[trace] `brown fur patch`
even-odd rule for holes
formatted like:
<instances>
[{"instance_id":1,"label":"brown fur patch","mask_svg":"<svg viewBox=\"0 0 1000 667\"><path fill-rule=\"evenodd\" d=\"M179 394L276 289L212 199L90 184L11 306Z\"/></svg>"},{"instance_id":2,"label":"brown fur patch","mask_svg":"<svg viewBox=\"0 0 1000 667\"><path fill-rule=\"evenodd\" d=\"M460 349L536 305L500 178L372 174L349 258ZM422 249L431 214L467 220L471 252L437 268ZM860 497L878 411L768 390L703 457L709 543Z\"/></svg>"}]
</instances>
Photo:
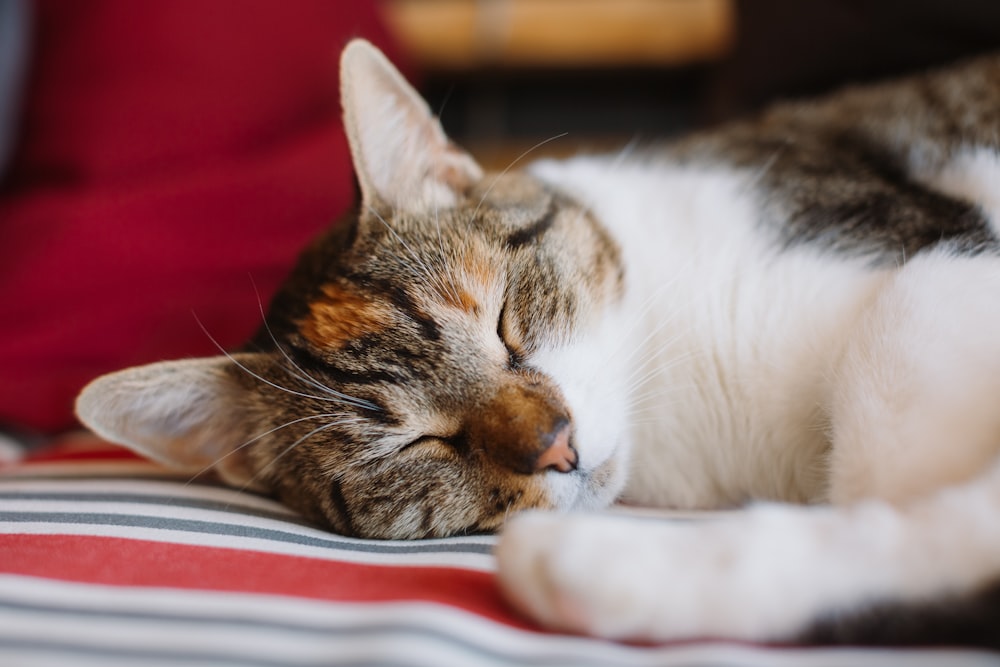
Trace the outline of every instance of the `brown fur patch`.
<instances>
[{"instance_id":1,"label":"brown fur patch","mask_svg":"<svg viewBox=\"0 0 1000 667\"><path fill-rule=\"evenodd\" d=\"M461 288L453 290L443 290L443 296L447 304L470 314L474 314L478 312L479 306L478 302L469 292Z\"/></svg>"},{"instance_id":2,"label":"brown fur patch","mask_svg":"<svg viewBox=\"0 0 1000 667\"><path fill-rule=\"evenodd\" d=\"M442 296L447 304L473 315L479 315L480 303L475 294L489 290L497 281L496 259L490 251L483 248L481 244L476 244L466 250L461 259L461 269L453 274L451 280L446 282L447 288L441 290Z\"/></svg>"},{"instance_id":3,"label":"brown fur patch","mask_svg":"<svg viewBox=\"0 0 1000 667\"><path fill-rule=\"evenodd\" d=\"M324 295L309 305L310 314L300 322L300 330L303 336L318 347L328 349L340 349L349 342L369 333L378 333L392 324L392 313L387 306L372 301L332 283L327 283L321 289Z\"/></svg>"},{"instance_id":4,"label":"brown fur patch","mask_svg":"<svg viewBox=\"0 0 1000 667\"><path fill-rule=\"evenodd\" d=\"M520 474L531 474L537 471L537 462L540 456L550 445L557 432L570 423L568 410L557 388L543 376L531 374L510 379L496 389L495 393L467 418L468 438L485 448L491 458L505 468Z\"/></svg>"},{"instance_id":5,"label":"brown fur patch","mask_svg":"<svg viewBox=\"0 0 1000 667\"><path fill-rule=\"evenodd\" d=\"M486 286L494 284L497 280L497 270L492 259L492 254L481 250L477 252L468 252L462 259L462 267L464 274L478 285Z\"/></svg>"}]
</instances>

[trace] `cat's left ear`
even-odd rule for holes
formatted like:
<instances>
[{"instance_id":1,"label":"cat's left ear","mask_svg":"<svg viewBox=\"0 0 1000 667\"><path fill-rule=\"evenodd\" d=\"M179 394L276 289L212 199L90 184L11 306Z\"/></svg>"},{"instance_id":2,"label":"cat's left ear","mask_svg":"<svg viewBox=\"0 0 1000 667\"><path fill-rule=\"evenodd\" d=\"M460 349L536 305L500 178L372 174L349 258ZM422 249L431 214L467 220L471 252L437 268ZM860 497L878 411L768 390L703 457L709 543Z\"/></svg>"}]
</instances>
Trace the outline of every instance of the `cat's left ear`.
<instances>
[{"instance_id":1,"label":"cat's left ear","mask_svg":"<svg viewBox=\"0 0 1000 667\"><path fill-rule=\"evenodd\" d=\"M197 473L212 468L228 483L245 488L257 488L247 459L244 409L246 392L227 370L234 363L247 363L253 355L242 354L229 357L224 356L163 362L129 368L99 377L86 386L76 400L76 414L82 423L105 440L127 446L137 452L169 466Z\"/></svg>"},{"instance_id":2,"label":"cat's left ear","mask_svg":"<svg viewBox=\"0 0 1000 667\"><path fill-rule=\"evenodd\" d=\"M378 208L382 205L414 212L426 212L455 206L463 196L482 176L482 170L468 154L450 142L426 103L380 51L365 40L354 40L347 45L341 57L341 95L345 126L365 206Z\"/></svg>"}]
</instances>

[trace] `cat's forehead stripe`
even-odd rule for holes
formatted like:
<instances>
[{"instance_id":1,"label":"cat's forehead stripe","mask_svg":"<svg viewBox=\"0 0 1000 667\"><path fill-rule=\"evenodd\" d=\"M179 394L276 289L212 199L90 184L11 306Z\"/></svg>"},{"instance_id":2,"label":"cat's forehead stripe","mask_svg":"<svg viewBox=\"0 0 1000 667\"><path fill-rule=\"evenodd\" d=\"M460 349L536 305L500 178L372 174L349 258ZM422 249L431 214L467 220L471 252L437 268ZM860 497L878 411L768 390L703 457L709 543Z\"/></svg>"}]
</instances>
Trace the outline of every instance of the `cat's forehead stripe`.
<instances>
[{"instance_id":1,"label":"cat's forehead stripe","mask_svg":"<svg viewBox=\"0 0 1000 667\"><path fill-rule=\"evenodd\" d=\"M500 283L496 258L494 253L474 243L466 247L458 270L454 270L441 283L439 291L444 302L450 306L474 315L480 312L480 300L483 294L487 293Z\"/></svg>"},{"instance_id":2,"label":"cat's forehead stripe","mask_svg":"<svg viewBox=\"0 0 1000 667\"><path fill-rule=\"evenodd\" d=\"M509 235L506 241L508 248L513 249L517 249L534 241L552 226L558 210L553 207L542 217L532 224Z\"/></svg>"},{"instance_id":3,"label":"cat's forehead stripe","mask_svg":"<svg viewBox=\"0 0 1000 667\"><path fill-rule=\"evenodd\" d=\"M324 285L321 289L322 295L309 305L309 313L300 324L300 331L313 345L325 349L338 349L364 335L380 332L392 325L392 311L388 306L371 300L333 283Z\"/></svg>"},{"instance_id":4,"label":"cat's forehead stripe","mask_svg":"<svg viewBox=\"0 0 1000 667\"><path fill-rule=\"evenodd\" d=\"M479 311L479 303L467 290L460 287L453 287L441 290L441 294L447 304L468 313L473 314Z\"/></svg>"},{"instance_id":5,"label":"cat's forehead stripe","mask_svg":"<svg viewBox=\"0 0 1000 667\"><path fill-rule=\"evenodd\" d=\"M498 266L493 252L477 246L467 250L462 259L462 270L465 280L471 281L470 287L474 290L495 285L498 279Z\"/></svg>"}]
</instances>

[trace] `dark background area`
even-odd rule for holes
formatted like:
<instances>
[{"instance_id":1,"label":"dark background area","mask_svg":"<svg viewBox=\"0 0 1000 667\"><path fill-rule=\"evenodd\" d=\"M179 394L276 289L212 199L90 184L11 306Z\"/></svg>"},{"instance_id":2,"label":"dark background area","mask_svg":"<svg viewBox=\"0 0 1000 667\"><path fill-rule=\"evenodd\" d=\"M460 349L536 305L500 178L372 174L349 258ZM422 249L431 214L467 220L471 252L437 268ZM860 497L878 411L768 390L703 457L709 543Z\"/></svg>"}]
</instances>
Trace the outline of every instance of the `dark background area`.
<instances>
[{"instance_id":1,"label":"dark background area","mask_svg":"<svg viewBox=\"0 0 1000 667\"><path fill-rule=\"evenodd\" d=\"M452 137L472 145L505 142L521 146L567 131L569 144L612 142L630 139L665 136L750 113L772 101L816 94L850 83L876 80L943 64L1000 47L1000 2L989 0L743 0L736 3L735 44L720 61L675 68L646 67L569 69L501 68L426 73L421 88Z\"/></svg>"}]
</instances>

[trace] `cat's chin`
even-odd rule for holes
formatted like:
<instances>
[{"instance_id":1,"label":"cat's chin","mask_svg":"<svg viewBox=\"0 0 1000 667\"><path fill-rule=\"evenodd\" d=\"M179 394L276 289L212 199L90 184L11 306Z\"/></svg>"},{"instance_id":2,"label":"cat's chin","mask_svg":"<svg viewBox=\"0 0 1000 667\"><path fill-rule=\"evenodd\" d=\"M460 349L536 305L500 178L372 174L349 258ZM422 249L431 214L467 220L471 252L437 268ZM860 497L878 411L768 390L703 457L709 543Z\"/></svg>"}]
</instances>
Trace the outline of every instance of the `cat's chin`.
<instances>
[{"instance_id":1,"label":"cat's chin","mask_svg":"<svg viewBox=\"0 0 1000 667\"><path fill-rule=\"evenodd\" d=\"M570 511L597 510L612 505L624 488L627 467L621 456L616 454L591 469L577 471L571 474L550 473L550 498L554 509Z\"/></svg>"}]
</instances>

